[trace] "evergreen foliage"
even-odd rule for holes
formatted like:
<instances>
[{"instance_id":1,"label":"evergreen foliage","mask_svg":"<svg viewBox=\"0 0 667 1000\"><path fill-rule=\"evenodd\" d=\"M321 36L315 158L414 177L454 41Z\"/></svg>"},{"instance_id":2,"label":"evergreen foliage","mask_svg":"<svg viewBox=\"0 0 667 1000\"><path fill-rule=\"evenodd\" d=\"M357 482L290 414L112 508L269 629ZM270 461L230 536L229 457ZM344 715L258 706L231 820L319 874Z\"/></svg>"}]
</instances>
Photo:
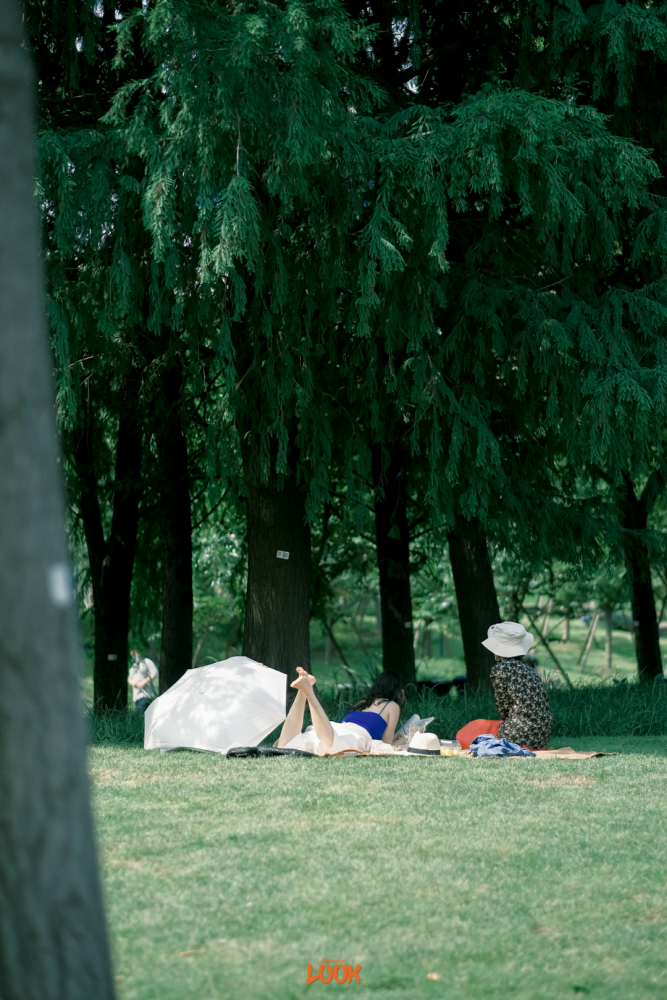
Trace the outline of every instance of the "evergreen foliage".
<instances>
[{"instance_id":1,"label":"evergreen foliage","mask_svg":"<svg viewBox=\"0 0 667 1000\"><path fill-rule=\"evenodd\" d=\"M208 508L274 476L296 475L313 525L338 489L360 529L367 530L370 492L381 487L372 471L372 449L380 447L384 463L400 448L413 496L436 528L451 528L458 518L481 518L502 543L516 539L534 552L576 557L599 540L599 494L659 497L664 477L663 434L667 379L664 337L667 304L662 273L667 231L659 165L633 137L662 151L661 115L649 112L633 132L632 120L662 76L664 17L662 7L535 4L521 17L512 4L452 14L468 60L446 66L438 5L403 12L389 2L365 22L351 19L337 0L205 4L194 0L159 0L110 10L85 7L51 19L59 44L53 47L35 6L27 6L43 79L40 182L61 420L74 435L84 422L91 381L95 384L95 407L115 420L125 404L128 379L141 383L137 412L150 442L165 372L178 367L178 392L193 468L209 482ZM609 536L621 546L647 529L636 519ZM84 84L95 92L84 114L72 112Z\"/></svg>"},{"instance_id":2,"label":"evergreen foliage","mask_svg":"<svg viewBox=\"0 0 667 1000\"><path fill-rule=\"evenodd\" d=\"M129 81L119 90L102 131L42 136L42 183L54 220L51 240L63 263L77 253L86 258L86 302L104 305L97 324L110 347L128 350L122 329L141 323L155 338L178 337L173 347L190 363L195 392L220 374L217 414L257 433L259 476L267 476L270 437L278 437L277 467L284 470L289 437L287 413L298 414L297 446L316 501L322 501L331 444L331 407L318 361L340 357L349 383L358 383L374 434L381 434L379 401L384 388L399 413L410 413L413 452L424 442L431 459L426 499L437 511L448 510L450 485L470 477L463 505L475 512L500 472L498 441L490 425L500 392L533 405L522 417L550 428L569 402L587 418L594 399L603 436L590 451L625 445L610 434L609 412L624 413L636 441L647 434L642 406L662 372L629 365L628 318L662 364L660 325L664 320L662 286L596 288L598 275L615 272L621 251L637 259L661 255L662 207L649 204L648 190L659 171L644 150L608 132L604 118L593 109L506 88L488 88L451 110L416 106L383 120L368 114L381 95L351 70L350 61L365 37L334 3L308 5L298 18L291 6L211 11L210 5L159 3L119 21L119 64L142 44L157 68L147 81ZM70 365L77 355L76 332L92 324L66 320L73 298L55 261L51 268L57 351L66 411L77 403ZM638 216L632 231L619 232L628 213ZM575 366L586 369L586 380L571 378ZM146 290L148 315L140 315Z\"/></svg>"}]
</instances>

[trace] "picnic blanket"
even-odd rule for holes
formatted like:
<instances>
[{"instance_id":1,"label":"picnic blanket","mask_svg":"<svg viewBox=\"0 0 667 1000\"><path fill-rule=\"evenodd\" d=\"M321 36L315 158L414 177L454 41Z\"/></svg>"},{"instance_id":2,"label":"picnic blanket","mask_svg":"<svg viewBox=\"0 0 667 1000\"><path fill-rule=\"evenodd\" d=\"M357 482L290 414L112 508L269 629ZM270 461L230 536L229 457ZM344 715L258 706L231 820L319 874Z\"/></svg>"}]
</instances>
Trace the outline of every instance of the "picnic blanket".
<instances>
[{"instance_id":1,"label":"picnic blanket","mask_svg":"<svg viewBox=\"0 0 667 1000\"><path fill-rule=\"evenodd\" d=\"M230 748L226 755L231 758L291 756L312 757L317 756L311 752L292 748L258 747L237 747ZM356 756L398 756L424 759L420 754L409 753L406 749L393 747L381 741L372 741L370 750L366 751L351 749L326 753L321 756L341 757ZM532 752L531 756L543 759L562 759L579 760L618 754L600 751L575 751L572 747L552 748ZM459 756L468 759L474 759L474 753L470 750L460 752ZM435 759L455 759L450 757L440 757Z\"/></svg>"},{"instance_id":2,"label":"picnic blanket","mask_svg":"<svg viewBox=\"0 0 667 1000\"><path fill-rule=\"evenodd\" d=\"M604 756L618 755L614 752L594 751L577 751L570 747L550 748L531 752L531 756L540 759L558 759L581 760ZM409 753L405 750L392 747L379 741L374 741L370 751L346 750L340 752L324 754L327 756L343 757L348 756L398 756L425 759L417 754ZM470 749L462 752L457 756L466 759L476 759ZM436 757L435 759L448 760L457 759L452 757ZM511 759L527 759L522 757L513 755Z\"/></svg>"},{"instance_id":3,"label":"picnic blanket","mask_svg":"<svg viewBox=\"0 0 667 1000\"><path fill-rule=\"evenodd\" d=\"M533 751L536 757L542 759L567 759L580 760L612 755L617 755L617 752L591 751L576 751L570 747L558 748L560 749L548 748L543 750Z\"/></svg>"}]
</instances>

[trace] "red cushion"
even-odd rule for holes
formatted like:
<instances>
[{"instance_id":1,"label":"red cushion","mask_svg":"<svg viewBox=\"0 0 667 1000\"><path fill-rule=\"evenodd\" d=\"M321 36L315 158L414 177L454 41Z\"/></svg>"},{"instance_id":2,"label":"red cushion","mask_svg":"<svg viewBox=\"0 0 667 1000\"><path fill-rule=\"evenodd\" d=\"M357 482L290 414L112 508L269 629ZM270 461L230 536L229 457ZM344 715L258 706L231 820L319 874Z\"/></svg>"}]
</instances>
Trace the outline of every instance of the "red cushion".
<instances>
[{"instance_id":1,"label":"red cushion","mask_svg":"<svg viewBox=\"0 0 667 1000\"><path fill-rule=\"evenodd\" d=\"M461 729L457 732L456 737L463 749L468 749L472 741L478 736L485 734L490 734L496 737L498 736L498 730L502 720L494 720L476 719L468 723Z\"/></svg>"}]
</instances>

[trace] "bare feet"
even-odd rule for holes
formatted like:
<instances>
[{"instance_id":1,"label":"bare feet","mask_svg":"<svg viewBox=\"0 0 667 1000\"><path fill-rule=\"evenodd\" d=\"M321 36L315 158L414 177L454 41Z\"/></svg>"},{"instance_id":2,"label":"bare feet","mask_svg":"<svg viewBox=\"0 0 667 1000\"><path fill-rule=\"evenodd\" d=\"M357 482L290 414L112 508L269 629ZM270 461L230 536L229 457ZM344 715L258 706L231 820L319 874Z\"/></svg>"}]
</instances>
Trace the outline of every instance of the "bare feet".
<instances>
[{"instance_id":1,"label":"bare feet","mask_svg":"<svg viewBox=\"0 0 667 1000\"><path fill-rule=\"evenodd\" d=\"M316 678L301 667L299 665L296 669L298 675L296 680L292 682L290 686L306 693L310 690L312 690L312 686L316 683Z\"/></svg>"}]
</instances>

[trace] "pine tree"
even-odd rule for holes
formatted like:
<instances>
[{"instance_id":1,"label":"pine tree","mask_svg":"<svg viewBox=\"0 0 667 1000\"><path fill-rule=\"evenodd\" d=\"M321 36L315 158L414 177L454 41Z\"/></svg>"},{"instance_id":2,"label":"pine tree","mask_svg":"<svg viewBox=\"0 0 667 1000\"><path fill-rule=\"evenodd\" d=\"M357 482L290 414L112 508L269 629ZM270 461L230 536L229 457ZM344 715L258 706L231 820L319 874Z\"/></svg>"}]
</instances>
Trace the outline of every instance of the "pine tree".
<instances>
[{"instance_id":1,"label":"pine tree","mask_svg":"<svg viewBox=\"0 0 667 1000\"><path fill-rule=\"evenodd\" d=\"M539 3L529 6L524 27L525 53L519 74L526 81L550 91L570 89L573 101L592 104L608 116L610 131L649 147L661 171L651 186L656 213L640 223L633 213L627 213L619 229L616 267L597 275L596 296L608 304L594 333L597 343L593 363L580 373L579 390L563 414L569 426L563 442L566 454L593 484L606 484L614 510L607 537L624 556L631 592L639 679L651 681L663 671L651 574L652 550L664 548L664 542L656 541L648 528L651 511L667 485L665 439L661 431L666 417L664 390L665 375L664 314L644 302L641 316L629 304L632 296L646 295L664 302L663 252L664 244L662 207L665 190L664 172L667 159L667 136L660 97L667 82L667 10L646 2L627 2L610 5Z\"/></svg>"},{"instance_id":2,"label":"pine tree","mask_svg":"<svg viewBox=\"0 0 667 1000\"><path fill-rule=\"evenodd\" d=\"M183 406L185 388L195 396L214 385L206 417L224 455L241 455L244 468L222 470L237 489L251 494L250 514L277 498L299 528L293 579L267 570L275 541L259 545L257 566L273 595L282 588L300 597L294 618L307 626L308 521L327 499L332 447L344 454L350 506L360 505L369 479L381 505L395 448L420 462L424 483L422 503L438 527L469 525L478 534L485 519L503 512L506 523L525 507L520 477L512 477L511 447L557 433L573 454L563 415L586 399L584 374L597 359L595 330L607 323L614 344L627 347L627 316L642 338L652 336L665 315L660 283L600 289L600 277L617 273L620 242L638 261L661 260L662 242L645 239L662 224L662 210L648 196L659 171L644 149L609 132L604 116L587 106L493 83L465 96L453 107L429 107L413 102L389 115L378 112L384 93L360 75L354 61L367 59L369 38L332 0L307 4L219 6L164 0L119 20L119 71L140 52L153 72L121 87L99 130L45 135L42 144L55 243L65 248L72 224L84 234L78 277L105 276L104 323L123 342L139 317L155 348L145 367L165 395L164 419ZM401 540L400 566L409 552L394 513L380 535ZM306 640L280 653L288 670ZM349 424L345 440L333 442L344 413ZM182 486L188 474L184 461L170 479ZM261 516L249 529L260 538Z\"/></svg>"},{"instance_id":3,"label":"pine tree","mask_svg":"<svg viewBox=\"0 0 667 1000\"><path fill-rule=\"evenodd\" d=\"M81 164L83 175L74 179L75 158L68 158L67 142L95 134L121 81L112 65L116 38L108 31L132 4L35 3L25 0L24 17L37 67L42 205L52 339L57 369L59 410L70 501L73 507L74 529L86 539L95 622L94 697L97 708L124 707L127 696L128 630L132 578L140 514L145 514L146 482L141 474L147 458L142 359L136 348L136 333L142 326L140 314L129 316L121 334L105 306L114 263L107 240L95 262L86 251L105 228L99 217L105 197L103 162L95 158ZM113 220L137 249L136 204L134 213ZM68 191L80 184L92 198L80 207L71 196L52 201L54 190ZM139 52L138 61L131 64L131 76L144 70Z\"/></svg>"},{"instance_id":4,"label":"pine tree","mask_svg":"<svg viewBox=\"0 0 667 1000\"><path fill-rule=\"evenodd\" d=\"M455 525L449 550L462 586L457 587L469 675L482 681L490 665L479 646L484 615L490 623L497 612L490 566L477 539L488 516L508 539L515 519L535 533L521 490L512 487L526 480L513 454L543 453L545 434L560 441L560 458L539 476L547 507L563 493L557 482L564 459L578 469L600 449L599 421L586 427L580 409L609 408L610 377L622 379L632 398L641 404L649 384L660 385L660 372L637 360L646 349L656 361L656 329L664 320L661 272L664 249L661 205L648 203L646 193L613 208L616 249L611 253L610 228L583 265L582 245L572 244L571 259L558 262L540 249L540 234L531 230L535 210L507 201L491 226L484 198L452 223L447 255L451 268L441 290L442 301L433 305L434 322L447 338L447 364L437 364L454 396L477 403L481 420L471 420L469 429L485 425L480 442L489 455L468 453L470 463L459 477L450 475L449 523ZM380 32L368 66L388 87L395 107L453 101L462 112L478 104L478 89L489 76L502 76L525 89L505 92L504 100L525 100L536 84L548 85L553 99L575 105L574 77L587 65L590 83L579 97L581 109L594 102L608 112L618 77L618 105L625 105L633 73L643 88L639 99L655 120L639 134L653 145L662 125L647 94L660 85L660 71L654 57L663 41L662 12L635 4L605 8L535 4L532 23L512 5L469 4L465 11L423 4L405 11L390 2L368 12ZM571 194L588 214L589 233L605 222L583 172ZM645 501L621 505L626 549L642 545L637 516ZM644 592L650 588L646 543L628 565ZM645 600L644 631L651 632L653 672L659 664L652 600ZM467 448L474 437L455 419L449 445ZM616 107L617 133L632 135L633 115ZM652 459L636 456L637 467L657 473L661 460L651 443ZM457 540L471 552L479 550L480 556L462 563ZM522 414L522 426L507 434L518 408ZM656 170L647 180L654 192L662 189ZM623 474L619 469L610 474L623 495ZM633 261L635 273L629 280L620 260ZM627 442L640 430L629 416ZM641 641L638 647L640 674L645 673ZM655 237L654 247L647 253L647 233ZM552 462L558 451L551 442L547 454ZM403 302L411 301L409 289L401 289ZM490 595L486 608L479 607L483 593ZM509 358L517 374L507 378ZM477 564L472 583L464 579ZM392 361L400 372L399 351ZM637 364L645 371L635 380ZM656 397L658 421L662 403ZM480 118L480 128L493 128ZM419 266L421 280L429 271ZM656 492L652 484L644 499Z\"/></svg>"}]
</instances>

